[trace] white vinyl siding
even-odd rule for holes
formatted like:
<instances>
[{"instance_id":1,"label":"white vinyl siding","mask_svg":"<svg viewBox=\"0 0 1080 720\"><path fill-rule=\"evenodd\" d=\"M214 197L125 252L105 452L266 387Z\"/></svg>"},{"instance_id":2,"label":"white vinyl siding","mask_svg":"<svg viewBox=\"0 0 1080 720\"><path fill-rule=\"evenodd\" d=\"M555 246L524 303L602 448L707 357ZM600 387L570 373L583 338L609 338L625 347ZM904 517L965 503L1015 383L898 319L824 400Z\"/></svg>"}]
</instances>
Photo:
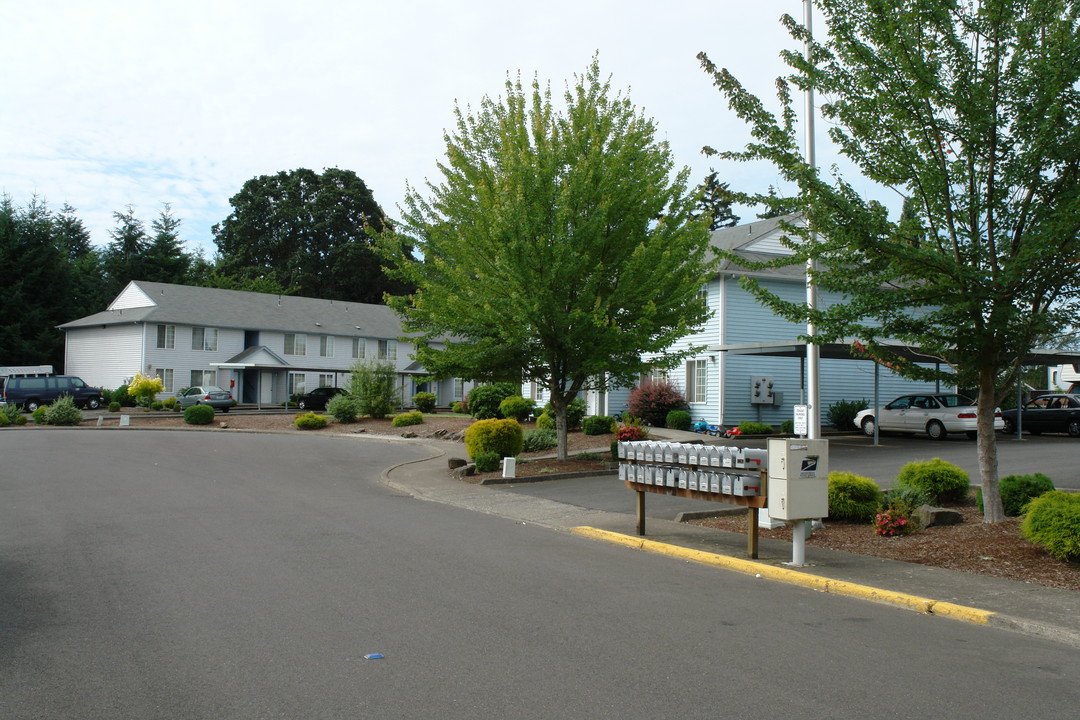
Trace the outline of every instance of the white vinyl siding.
<instances>
[{"instance_id":1,"label":"white vinyl siding","mask_svg":"<svg viewBox=\"0 0 1080 720\"><path fill-rule=\"evenodd\" d=\"M72 329L66 332L64 371L68 374L78 376L90 385L107 389L114 389L130 381L136 371L140 370L145 362L142 351L143 327L134 324Z\"/></svg>"},{"instance_id":2,"label":"white vinyl siding","mask_svg":"<svg viewBox=\"0 0 1080 720\"><path fill-rule=\"evenodd\" d=\"M334 357L334 340L333 336L325 336L320 336L320 356L326 358L330 358Z\"/></svg>"},{"instance_id":3,"label":"white vinyl siding","mask_svg":"<svg viewBox=\"0 0 1080 720\"><path fill-rule=\"evenodd\" d=\"M306 334L286 333L284 336L284 355L306 356Z\"/></svg>"},{"instance_id":4,"label":"white vinyl siding","mask_svg":"<svg viewBox=\"0 0 1080 720\"><path fill-rule=\"evenodd\" d=\"M366 338L352 338L352 358L357 359L366 359Z\"/></svg>"},{"instance_id":5,"label":"white vinyl siding","mask_svg":"<svg viewBox=\"0 0 1080 720\"><path fill-rule=\"evenodd\" d=\"M157 325L157 342L156 347L159 349L175 349L175 325Z\"/></svg>"}]
</instances>

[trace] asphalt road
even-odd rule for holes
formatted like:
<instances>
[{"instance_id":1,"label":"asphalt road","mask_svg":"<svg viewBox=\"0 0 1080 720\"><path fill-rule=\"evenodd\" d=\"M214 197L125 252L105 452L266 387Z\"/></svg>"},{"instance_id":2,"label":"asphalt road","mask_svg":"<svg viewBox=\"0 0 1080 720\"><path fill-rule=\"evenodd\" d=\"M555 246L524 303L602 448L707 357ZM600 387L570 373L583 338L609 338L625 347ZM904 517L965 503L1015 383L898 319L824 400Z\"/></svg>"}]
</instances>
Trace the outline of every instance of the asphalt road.
<instances>
[{"instance_id":1,"label":"asphalt road","mask_svg":"<svg viewBox=\"0 0 1080 720\"><path fill-rule=\"evenodd\" d=\"M423 454L417 446L369 440L202 432L48 430L0 431L0 718L599 718L832 717L940 716L985 719L1072 716L1080 700L1080 651L1047 642L742 576L399 495L376 481L382 467Z\"/></svg>"}]
</instances>

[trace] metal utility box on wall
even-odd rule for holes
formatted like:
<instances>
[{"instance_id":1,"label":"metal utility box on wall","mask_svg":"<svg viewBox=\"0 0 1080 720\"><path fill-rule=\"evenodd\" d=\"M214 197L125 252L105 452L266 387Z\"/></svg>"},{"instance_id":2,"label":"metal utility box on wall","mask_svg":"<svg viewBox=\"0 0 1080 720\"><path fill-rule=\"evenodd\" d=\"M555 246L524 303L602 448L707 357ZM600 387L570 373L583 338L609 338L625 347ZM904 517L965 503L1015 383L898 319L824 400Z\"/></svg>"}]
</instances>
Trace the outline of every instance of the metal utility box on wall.
<instances>
[{"instance_id":1,"label":"metal utility box on wall","mask_svg":"<svg viewBox=\"0 0 1080 720\"><path fill-rule=\"evenodd\" d=\"M753 376L751 379L751 404L765 404L770 405L774 404L773 385L773 378L769 376Z\"/></svg>"},{"instance_id":2,"label":"metal utility box on wall","mask_svg":"<svg viewBox=\"0 0 1080 720\"><path fill-rule=\"evenodd\" d=\"M788 439L768 438L768 505L770 518L782 520L792 520L822 518L828 516L828 440Z\"/></svg>"}]
</instances>

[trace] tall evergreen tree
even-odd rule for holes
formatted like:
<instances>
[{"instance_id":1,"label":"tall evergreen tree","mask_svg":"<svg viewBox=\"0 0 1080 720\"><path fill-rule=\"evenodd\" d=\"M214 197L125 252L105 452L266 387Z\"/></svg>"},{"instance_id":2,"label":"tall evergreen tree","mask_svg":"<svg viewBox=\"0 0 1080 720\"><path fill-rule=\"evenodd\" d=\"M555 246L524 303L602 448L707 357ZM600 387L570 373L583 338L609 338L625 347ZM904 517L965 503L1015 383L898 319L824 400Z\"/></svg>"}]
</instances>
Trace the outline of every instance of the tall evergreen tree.
<instances>
[{"instance_id":1,"label":"tall evergreen tree","mask_svg":"<svg viewBox=\"0 0 1080 720\"><path fill-rule=\"evenodd\" d=\"M719 182L716 171L712 171L705 179L697 191L702 194L695 207L694 217L705 216L710 217L709 230L714 231L721 228L732 227L738 224L740 218L734 214L731 206L737 199L737 194L730 190L728 183Z\"/></svg>"},{"instance_id":2,"label":"tall evergreen tree","mask_svg":"<svg viewBox=\"0 0 1080 720\"><path fill-rule=\"evenodd\" d=\"M143 222L136 217L134 207L129 205L124 212L114 212L113 216L117 226L109 232L111 239L102 256L109 296L116 296L131 280L144 280L148 271L145 254L149 246L149 239L146 235Z\"/></svg>"},{"instance_id":3,"label":"tall evergreen tree","mask_svg":"<svg viewBox=\"0 0 1080 720\"><path fill-rule=\"evenodd\" d=\"M143 275L140 279L155 282L162 282L182 284L190 284L192 279L191 274L194 259L192 255L186 252L179 236L180 219L173 216L170 203L165 203L158 217L151 222L152 237L143 255Z\"/></svg>"}]
</instances>

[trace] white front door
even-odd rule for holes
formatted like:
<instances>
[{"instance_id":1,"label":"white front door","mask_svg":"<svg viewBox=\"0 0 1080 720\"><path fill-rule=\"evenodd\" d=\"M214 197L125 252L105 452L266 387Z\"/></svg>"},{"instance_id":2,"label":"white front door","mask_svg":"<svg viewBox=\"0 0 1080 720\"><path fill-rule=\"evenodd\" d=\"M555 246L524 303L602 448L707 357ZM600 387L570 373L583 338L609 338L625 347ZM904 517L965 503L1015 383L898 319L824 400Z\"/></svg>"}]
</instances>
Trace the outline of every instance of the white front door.
<instances>
[{"instance_id":1,"label":"white front door","mask_svg":"<svg viewBox=\"0 0 1080 720\"><path fill-rule=\"evenodd\" d=\"M262 372L260 378L260 404L264 405L273 404L273 372Z\"/></svg>"}]
</instances>

